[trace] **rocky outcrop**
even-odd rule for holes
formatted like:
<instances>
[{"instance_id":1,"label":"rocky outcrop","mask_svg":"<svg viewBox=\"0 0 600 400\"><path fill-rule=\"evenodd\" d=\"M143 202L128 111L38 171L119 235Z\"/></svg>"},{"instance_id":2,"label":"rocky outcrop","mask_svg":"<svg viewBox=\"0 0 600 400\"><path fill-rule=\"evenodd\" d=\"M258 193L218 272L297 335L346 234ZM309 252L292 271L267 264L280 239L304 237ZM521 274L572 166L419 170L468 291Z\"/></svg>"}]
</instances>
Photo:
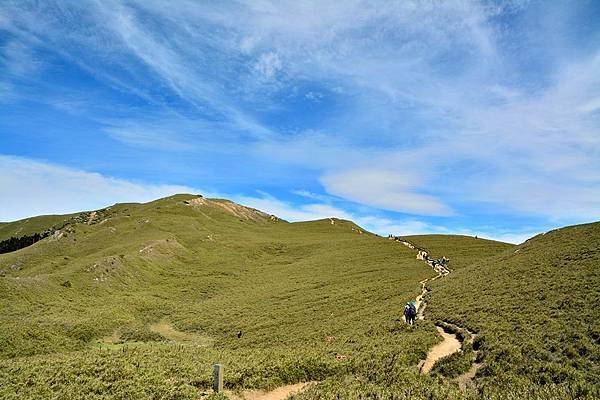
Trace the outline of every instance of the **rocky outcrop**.
<instances>
[{"instance_id":1,"label":"rocky outcrop","mask_svg":"<svg viewBox=\"0 0 600 400\"><path fill-rule=\"evenodd\" d=\"M241 205L228 200L214 199L208 199L200 196L192 199L183 201L183 204L194 207L206 207L219 208L232 215L237 217L241 220L264 221L277 221L280 219L274 215L270 215L259 210Z\"/></svg>"}]
</instances>

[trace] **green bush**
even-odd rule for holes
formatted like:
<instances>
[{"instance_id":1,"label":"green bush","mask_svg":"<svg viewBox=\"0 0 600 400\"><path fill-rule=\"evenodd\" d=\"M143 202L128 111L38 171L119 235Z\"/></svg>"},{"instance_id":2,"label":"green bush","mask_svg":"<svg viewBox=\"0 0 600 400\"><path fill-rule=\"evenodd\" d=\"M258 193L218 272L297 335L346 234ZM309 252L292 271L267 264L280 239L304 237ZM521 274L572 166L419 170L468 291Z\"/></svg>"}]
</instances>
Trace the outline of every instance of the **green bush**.
<instances>
[{"instance_id":1,"label":"green bush","mask_svg":"<svg viewBox=\"0 0 600 400\"><path fill-rule=\"evenodd\" d=\"M468 371L471 367L475 357L472 351L460 351L454 353L439 360L435 364L431 372L433 374L438 374L450 379L455 378Z\"/></svg>"}]
</instances>

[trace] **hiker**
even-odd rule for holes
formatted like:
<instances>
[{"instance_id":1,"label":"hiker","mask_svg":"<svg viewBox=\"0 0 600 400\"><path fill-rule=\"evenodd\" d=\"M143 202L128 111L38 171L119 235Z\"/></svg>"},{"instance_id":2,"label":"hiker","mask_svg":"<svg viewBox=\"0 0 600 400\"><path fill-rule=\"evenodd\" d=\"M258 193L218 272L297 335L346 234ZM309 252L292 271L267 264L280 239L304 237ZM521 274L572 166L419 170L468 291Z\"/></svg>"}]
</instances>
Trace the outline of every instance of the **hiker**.
<instances>
[{"instance_id":1,"label":"hiker","mask_svg":"<svg viewBox=\"0 0 600 400\"><path fill-rule=\"evenodd\" d=\"M409 324L414 325L416 316L417 313L415 304L411 301L406 303L404 310L405 321Z\"/></svg>"}]
</instances>

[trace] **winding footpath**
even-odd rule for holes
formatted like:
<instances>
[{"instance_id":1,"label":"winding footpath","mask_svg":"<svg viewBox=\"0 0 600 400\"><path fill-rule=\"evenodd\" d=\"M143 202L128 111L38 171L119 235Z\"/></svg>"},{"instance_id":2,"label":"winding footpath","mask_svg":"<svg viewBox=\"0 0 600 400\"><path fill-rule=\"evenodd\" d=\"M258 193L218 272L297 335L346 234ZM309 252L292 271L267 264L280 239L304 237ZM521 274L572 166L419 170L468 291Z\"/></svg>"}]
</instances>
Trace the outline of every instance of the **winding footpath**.
<instances>
[{"instance_id":1,"label":"winding footpath","mask_svg":"<svg viewBox=\"0 0 600 400\"><path fill-rule=\"evenodd\" d=\"M432 369L437 361L458 351L462 351L464 344L472 344L477 335L473 332L443 321L435 326L443 340L429 351L425 360L421 360L418 367L422 374L428 374ZM421 294L415 299L417 311L417 320L425 320L424 312L427 305L424 299L429 290L427 284L444 277L451 272L447 265L449 260L444 257L437 260L430 259L427 251L418 248L411 243L395 236L390 235L389 239L397 241L410 248L418 251L416 258L422 260L438 274L434 277L426 279L420 282L421 286ZM226 391L227 396L234 400L283 400L292 395L298 394L318 382L304 382L279 387L271 391L255 390L247 390L240 392ZM478 370L482 364L474 361L469 370L455 379L461 389L465 390L473 381ZM456 332L461 331L467 333L466 338L462 342ZM475 360L479 350L474 348ZM334 220L330 219L331 224L334 224Z\"/></svg>"},{"instance_id":2,"label":"winding footpath","mask_svg":"<svg viewBox=\"0 0 600 400\"><path fill-rule=\"evenodd\" d=\"M317 382L303 382L305 383L300 383L283 386L274 389L270 391L256 390L247 390L242 392L242 393L230 391L226 391L228 398L234 400L283 400L288 398L289 396L300 393Z\"/></svg>"},{"instance_id":3,"label":"winding footpath","mask_svg":"<svg viewBox=\"0 0 600 400\"><path fill-rule=\"evenodd\" d=\"M426 359L421 361L417 366L422 374L428 374L432 369L437 361L444 357L463 350L464 344L472 344L477 335L473 332L453 324L444 322L436 324L436 328L443 340L432 348L428 353ZM427 284L437 279L441 279L451 272L447 265L449 260L444 257L440 259L436 260L429 258L428 252L415 246L411 243L399 237L389 235L389 239L397 241L411 249L418 251L416 258L425 262L438 274L435 277L426 279L420 282L421 286L421 294L415 299L417 311L417 320L425 320L424 311L427 305L424 298L428 291ZM456 378L456 382L463 391L472 383L478 370L483 365L475 360L468 371ZM466 333L462 342L461 337L455 333L460 331ZM477 361L478 349L472 349Z\"/></svg>"},{"instance_id":4,"label":"winding footpath","mask_svg":"<svg viewBox=\"0 0 600 400\"><path fill-rule=\"evenodd\" d=\"M425 360L422 360L419 365L421 373L426 374L430 372L437 360L461 350L462 344L455 334L447 333L441 326L436 326L436 328L443 339L443 341L432 348L429 352Z\"/></svg>"}]
</instances>

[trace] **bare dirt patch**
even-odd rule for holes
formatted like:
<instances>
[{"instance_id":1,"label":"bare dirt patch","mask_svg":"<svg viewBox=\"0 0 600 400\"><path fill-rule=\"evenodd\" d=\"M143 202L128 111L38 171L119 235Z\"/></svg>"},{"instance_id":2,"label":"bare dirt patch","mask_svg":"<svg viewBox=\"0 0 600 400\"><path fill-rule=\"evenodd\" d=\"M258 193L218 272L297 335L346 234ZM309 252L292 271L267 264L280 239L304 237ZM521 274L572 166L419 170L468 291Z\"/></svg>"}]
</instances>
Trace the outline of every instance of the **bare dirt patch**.
<instances>
[{"instance_id":1,"label":"bare dirt patch","mask_svg":"<svg viewBox=\"0 0 600 400\"><path fill-rule=\"evenodd\" d=\"M187 251L185 247L180 244L176 239L172 238L168 239L155 240L149 243L139 250L139 254L143 256L160 257L172 257Z\"/></svg>"},{"instance_id":2,"label":"bare dirt patch","mask_svg":"<svg viewBox=\"0 0 600 400\"><path fill-rule=\"evenodd\" d=\"M233 400L283 400L294 394L300 393L301 391L305 390L310 386L316 384L316 382L306 382L304 383L300 383L282 386L270 391L254 390L247 390L240 393L230 392L232 391L226 392L228 397Z\"/></svg>"},{"instance_id":3,"label":"bare dirt patch","mask_svg":"<svg viewBox=\"0 0 600 400\"><path fill-rule=\"evenodd\" d=\"M193 343L198 345L207 346L213 343L210 337L191 332L185 332L178 330L167 321L162 320L149 326L150 331L160 334L163 337L168 340L176 342L188 342Z\"/></svg>"},{"instance_id":4,"label":"bare dirt patch","mask_svg":"<svg viewBox=\"0 0 600 400\"><path fill-rule=\"evenodd\" d=\"M429 352L425 360L421 366L421 373L427 374L433 367L436 361L446 356L453 354L461 349L461 343L454 334L447 333L440 327L436 327L439 333L443 338L442 342L434 346Z\"/></svg>"},{"instance_id":5,"label":"bare dirt patch","mask_svg":"<svg viewBox=\"0 0 600 400\"><path fill-rule=\"evenodd\" d=\"M198 197L193 199L185 201L184 203L191 206L202 206L217 207L223 209L228 213L241 219L257 221L271 220L272 222L279 219L275 216L270 215L256 209L248 207L226 200L213 200L202 197Z\"/></svg>"}]
</instances>

